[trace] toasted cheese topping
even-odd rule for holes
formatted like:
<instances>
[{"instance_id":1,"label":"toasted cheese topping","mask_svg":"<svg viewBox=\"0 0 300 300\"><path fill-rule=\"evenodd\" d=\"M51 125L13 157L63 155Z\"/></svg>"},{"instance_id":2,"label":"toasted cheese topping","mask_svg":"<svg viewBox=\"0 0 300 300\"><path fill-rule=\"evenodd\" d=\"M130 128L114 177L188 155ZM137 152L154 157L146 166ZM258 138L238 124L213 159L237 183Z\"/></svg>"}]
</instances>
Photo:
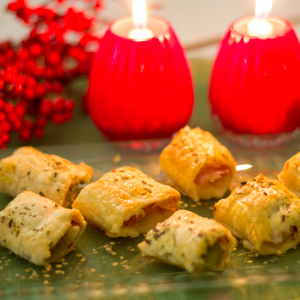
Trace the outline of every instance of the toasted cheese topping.
<instances>
[{"instance_id":1,"label":"toasted cheese topping","mask_svg":"<svg viewBox=\"0 0 300 300\"><path fill-rule=\"evenodd\" d=\"M173 212L177 210L179 205L180 195L175 189L157 182L138 170L131 167L122 167L107 173L97 181L90 184L82 190L72 206L81 211L85 218L92 222L104 230L106 234L113 237L122 236L129 236L134 237L153 228L157 223L162 221L169 217Z\"/></svg>"},{"instance_id":2,"label":"toasted cheese topping","mask_svg":"<svg viewBox=\"0 0 300 300\"><path fill-rule=\"evenodd\" d=\"M228 149L222 145L208 132L204 131L199 128L191 129L187 126L180 130L169 145L165 148L161 154L159 162L162 168L178 188L182 192L197 201L201 198L207 199L215 197L219 198L223 196L236 172L234 159Z\"/></svg>"},{"instance_id":3,"label":"toasted cheese topping","mask_svg":"<svg viewBox=\"0 0 300 300\"><path fill-rule=\"evenodd\" d=\"M231 231L234 235L242 240L244 247L263 255L283 253L300 242L300 236L298 232L300 228L300 199L278 181L270 179L260 174L252 180L243 183L233 191L229 197L221 200L215 204L214 214L215 220L223 225Z\"/></svg>"},{"instance_id":4,"label":"toasted cheese topping","mask_svg":"<svg viewBox=\"0 0 300 300\"><path fill-rule=\"evenodd\" d=\"M25 191L16 197L0 214L0 245L9 249L18 255L37 265L45 265L62 257L70 251L71 251L80 235L81 235L87 224L78 210L74 209L70 210L62 207L50 200L29 191Z\"/></svg>"},{"instance_id":5,"label":"toasted cheese topping","mask_svg":"<svg viewBox=\"0 0 300 300\"><path fill-rule=\"evenodd\" d=\"M22 192L27 190L48 198L62 206L67 206L69 201L73 201L75 196L77 195L74 191L73 187L82 183L88 183L92 176L92 168L82 163L78 166L73 164L67 160L55 155L51 155L45 154L31 147L21 147L14 152L12 156L5 158L0 161L0 190L5 193L7 193L14 197Z\"/></svg>"},{"instance_id":6,"label":"toasted cheese topping","mask_svg":"<svg viewBox=\"0 0 300 300\"><path fill-rule=\"evenodd\" d=\"M198 272L204 270L209 270L217 267L223 261L227 259L235 244L235 240L231 233L224 227L213 220L201 217L189 211L183 210L177 210L170 218L159 224L156 227L149 231L144 241L138 245L143 254L149 256L157 258L171 264L184 268L190 272Z\"/></svg>"}]
</instances>

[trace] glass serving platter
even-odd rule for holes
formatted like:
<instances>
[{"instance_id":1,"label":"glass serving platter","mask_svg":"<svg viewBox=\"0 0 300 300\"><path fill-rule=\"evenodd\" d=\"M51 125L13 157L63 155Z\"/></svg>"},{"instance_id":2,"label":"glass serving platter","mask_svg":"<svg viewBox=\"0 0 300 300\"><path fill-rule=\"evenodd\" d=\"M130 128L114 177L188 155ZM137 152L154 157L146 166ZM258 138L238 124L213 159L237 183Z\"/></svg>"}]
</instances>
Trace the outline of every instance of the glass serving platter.
<instances>
[{"instance_id":1,"label":"glass serving platter","mask_svg":"<svg viewBox=\"0 0 300 300\"><path fill-rule=\"evenodd\" d=\"M136 238L109 238L98 228L89 223L87 228L77 243L76 248L57 263L52 263L51 271L35 265L17 256L8 249L0 247L0 299L128 299L192 299L201 295L201 299L251 299L263 294L271 299L276 299L275 295L291 296L300 295L300 289L297 284L300 279L300 249L292 249L282 256L260 256L247 251L239 242L228 263L220 269L204 274L190 274L179 268L143 256L136 245L144 239L143 235ZM162 183L170 184L165 174L161 171L158 161L161 150L168 144L169 140L152 141L48 147L38 148L44 152L59 155L75 163L82 161L94 167L94 181L105 173L117 167L128 165L137 168ZM300 146L287 147L274 150L253 150L238 148L221 140L229 149L235 158L240 169L229 188L234 189L240 182L248 180L261 173L274 179L283 166L284 162L300 150ZM204 217L213 218L213 205L219 199L201 200L197 203L183 196L181 208L190 210ZM0 207L1 211L12 199L9 195L0 194ZM0 158L10 155L13 149L0 152Z\"/></svg>"}]
</instances>

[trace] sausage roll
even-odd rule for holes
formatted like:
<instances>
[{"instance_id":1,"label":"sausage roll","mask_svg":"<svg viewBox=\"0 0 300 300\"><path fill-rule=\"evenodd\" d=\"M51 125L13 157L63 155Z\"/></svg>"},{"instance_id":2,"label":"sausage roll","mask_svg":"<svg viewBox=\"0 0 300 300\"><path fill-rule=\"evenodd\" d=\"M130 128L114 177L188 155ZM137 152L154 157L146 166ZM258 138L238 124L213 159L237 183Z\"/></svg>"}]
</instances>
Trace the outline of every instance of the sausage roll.
<instances>
[{"instance_id":1,"label":"sausage roll","mask_svg":"<svg viewBox=\"0 0 300 300\"><path fill-rule=\"evenodd\" d=\"M214 220L201 217L189 211L183 210L177 210L170 218L159 224L156 227L149 231L144 241L137 245L143 254L149 256L157 258L170 264L184 268L190 272L198 272L204 270L208 270L216 268L223 261L227 259L235 244L235 240L230 231L218 223Z\"/></svg>"},{"instance_id":2,"label":"sausage roll","mask_svg":"<svg viewBox=\"0 0 300 300\"><path fill-rule=\"evenodd\" d=\"M280 174L278 176L279 181L281 182L289 189L299 197L300 197L300 152L299 152L287 161L285 162L284 167Z\"/></svg>"},{"instance_id":3,"label":"sausage roll","mask_svg":"<svg viewBox=\"0 0 300 300\"><path fill-rule=\"evenodd\" d=\"M300 199L285 187L278 181L269 179L260 174L251 181L245 182L234 190L228 198L221 200L215 204L214 211L215 220L223 225L231 231L234 235L242 240L244 247L262 255L275 254L280 254L297 245L300 241Z\"/></svg>"},{"instance_id":4,"label":"sausage roll","mask_svg":"<svg viewBox=\"0 0 300 300\"><path fill-rule=\"evenodd\" d=\"M82 233L86 226L86 223L78 210L74 209L70 210L62 207L50 200L46 198L29 191L25 191L16 197L0 214L0 245L9 249L18 255L37 265L46 265L57 260L67 254L74 246L77 240Z\"/></svg>"},{"instance_id":5,"label":"sausage roll","mask_svg":"<svg viewBox=\"0 0 300 300\"><path fill-rule=\"evenodd\" d=\"M72 206L78 209L86 219L98 226L105 231L107 236L116 237L125 236L135 237L142 233L147 232L158 223L166 219L178 209L180 197L180 193L168 186L158 183L140 171L131 167L121 167L106 174L97 181L90 184L83 189L78 196Z\"/></svg>"},{"instance_id":6,"label":"sausage roll","mask_svg":"<svg viewBox=\"0 0 300 300\"><path fill-rule=\"evenodd\" d=\"M199 128L191 129L187 126L180 130L170 144L162 151L159 162L162 168L178 188L181 192L191 197L195 202L202 198L207 199L215 197L219 198L222 197L228 188L231 181L236 172L235 162L231 154L226 147L222 145L208 132L204 131Z\"/></svg>"},{"instance_id":7,"label":"sausage roll","mask_svg":"<svg viewBox=\"0 0 300 300\"><path fill-rule=\"evenodd\" d=\"M50 199L62 206L66 206L76 197L77 193L75 186L81 183L88 183L92 177L93 169L83 163L79 165L75 165L67 160L57 156L45 154L31 147L21 147L14 152L12 156L5 158L0 161L0 190L5 193L9 194L14 197L26 190L34 192Z\"/></svg>"}]
</instances>

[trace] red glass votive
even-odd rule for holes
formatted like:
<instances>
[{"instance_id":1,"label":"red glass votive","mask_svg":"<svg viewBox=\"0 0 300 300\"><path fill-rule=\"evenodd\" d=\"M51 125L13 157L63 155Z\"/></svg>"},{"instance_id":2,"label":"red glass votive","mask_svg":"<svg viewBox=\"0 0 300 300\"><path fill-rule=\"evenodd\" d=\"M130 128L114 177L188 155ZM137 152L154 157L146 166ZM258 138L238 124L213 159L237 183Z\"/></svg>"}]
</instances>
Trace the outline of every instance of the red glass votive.
<instances>
[{"instance_id":1,"label":"red glass votive","mask_svg":"<svg viewBox=\"0 0 300 300\"><path fill-rule=\"evenodd\" d=\"M238 20L231 25L222 42L214 65L210 84L209 97L213 119L220 132L234 141L245 146L256 146L261 147L278 145L291 139L299 134L300 122L300 44L290 22L278 17L270 16L266 19L274 25L274 34L268 37L255 37L247 35L247 24L254 16L250 16Z\"/></svg>"},{"instance_id":2,"label":"red glass votive","mask_svg":"<svg viewBox=\"0 0 300 300\"><path fill-rule=\"evenodd\" d=\"M192 113L194 99L194 95L190 68L185 56L185 53L169 23L165 20L157 18L149 18L147 27L154 32L154 37L147 40L139 41L128 39L128 33L133 27L133 22L131 18L125 17L112 22L100 43L100 47L95 58L90 77L88 97L88 110L96 126L111 140L119 140L161 138L169 137L187 123Z\"/></svg>"}]
</instances>

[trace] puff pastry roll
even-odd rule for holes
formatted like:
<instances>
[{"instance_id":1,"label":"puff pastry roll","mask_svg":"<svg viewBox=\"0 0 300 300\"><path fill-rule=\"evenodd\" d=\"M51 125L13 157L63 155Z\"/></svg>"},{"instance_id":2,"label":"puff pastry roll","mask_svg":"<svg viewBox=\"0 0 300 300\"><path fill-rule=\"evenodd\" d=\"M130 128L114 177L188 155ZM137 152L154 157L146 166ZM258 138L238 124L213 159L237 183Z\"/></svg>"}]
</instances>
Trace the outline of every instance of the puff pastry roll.
<instances>
[{"instance_id":1,"label":"puff pastry roll","mask_svg":"<svg viewBox=\"0 0 300 300\"><path fill-rule=\"evenodd\" d=\"M201 217L189 211L183 210L177 210L170 218L159 224L153 229L149 231L144 241L137 245L143 254L149 256L157 258L170 264L184 268L190 272L198 272L204 270L208 270L216 268L223 261L227 259L235 244L235 239L230 232L226 228L219 224L214 220Z\"/></svg>"},{"instance_id":2,"label":"puff pastry roll","mask_svg":"<svg viewBox=\"0 0 300 300\"><path fill-rule=\"evenodd\" d=\"M73 247L85 228L86 223L78 210L74 209L70 210L62 207L50 200L46 198L29 191L25 191L16 197L0 214L0 245L9 249L18 255L37 265L46 265L57 260L67 254Z\"/></svg>"},{"instance_id":3,"label":"puff pastry roll","mask_svg":"<svg viewBox=\"0 0 300 300\"><path fill-rule=\"evenodd\" d=\"M90 184L83 189L78 196L72 206L78 209L86 219L98 226L105 231L107 236L116 237L125 236L135 237L142 233L147 232L158 223L169 217L177 210L179 205L180 195L176 190L168 186L158 183L140 171L131 167L122 167L107 173L97 181Z\"/></svg>"},{"instance_id":4,"label":"puff pastry roll","mask_svg":"<svg viewBox=\"0 0 300 300\"><path fill-rule=\"evenodd\" d=\"M202 130L199 128L191 129L187 126L180 130L170 144L162 151L159 162L162 168L178 188L183 193L191 197L195 202L202 198L207 199L215 197L221 198L228 188L231 181L236 172L235 162L231 154L226 147L222 145L208 132Z\"/></svg>"},{"instance_id":5,"label":"puff pastry roll","mask_svg":"<svg viewBox=\"0 0 300 300\"><path fill-rule=\"evenodd\" d=\"M235 189L228 198L221 200L215 204L214 211L215 220L223 225L231 231L234 235L242 240L244 247L262 255L275 254L280 254L297 245L300 241L300 199L285 187L278 181L269 179L260 174L252 180L245 183Z\"/></svg>"},{"instance_id":6,"label":"puff pastry roll","mask_svg":"<svg viewBox=\"0 0 300 300\"><path fill-rule=\"evenodd\" d=\"M88 183L92 176L93 172L92 168L82 163L76 166L67 160L55 155L51 155L45 154L31 147L21 147L14 152L12 156L5 158L0 161L0 190L5 193L9 194L14 197L26 190L34 192L50 199L62 206L66 206L76 197L77 193L75 186L81 183Z\"/></svg>"},{"instance_id":7,"label":"puff pastry roll","mask_svg":"<svg viewBox=\"0 0 300 300\"><path fill-rule=\"evenodd\" d=\"M300 197L300 152L299 152L287 161L285 163L283 169L279 175L278 176L279 181L281 182L289 189L299 197Z\"/></svg>"}]
</instances>

